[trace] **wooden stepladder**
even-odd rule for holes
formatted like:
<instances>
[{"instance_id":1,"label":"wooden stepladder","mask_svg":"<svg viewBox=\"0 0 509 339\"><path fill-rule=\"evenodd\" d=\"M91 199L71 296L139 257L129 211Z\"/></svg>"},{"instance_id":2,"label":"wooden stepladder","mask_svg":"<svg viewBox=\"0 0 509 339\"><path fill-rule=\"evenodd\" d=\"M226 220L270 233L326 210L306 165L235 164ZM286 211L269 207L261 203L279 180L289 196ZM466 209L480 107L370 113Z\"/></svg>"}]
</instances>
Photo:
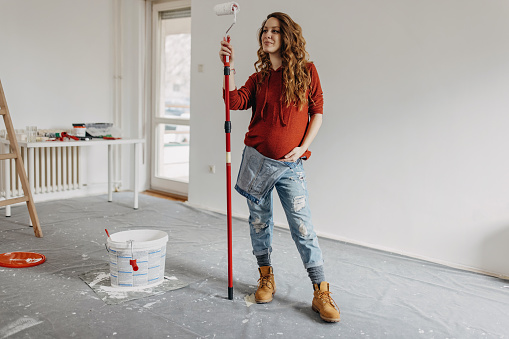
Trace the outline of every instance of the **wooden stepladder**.
<instances>
[{"instance_id":1,"label":"wooden stepladder","mask_svg":"<svg viewBox=\"0 0 509 339\"><path fill-rule=\"evenodd\" d=\"M36 210L32 194L19 148L6 100L2 85L0 80L0 114L3 118L10 146L11 153L4 154L0 154L0 160L7 160L11 159L15 160L16 170L18 174L24 194L24 196L4 200L0 200L0 207L23 202L26 202L36 238L43 236Z\"/></svg>"}]
</instances>

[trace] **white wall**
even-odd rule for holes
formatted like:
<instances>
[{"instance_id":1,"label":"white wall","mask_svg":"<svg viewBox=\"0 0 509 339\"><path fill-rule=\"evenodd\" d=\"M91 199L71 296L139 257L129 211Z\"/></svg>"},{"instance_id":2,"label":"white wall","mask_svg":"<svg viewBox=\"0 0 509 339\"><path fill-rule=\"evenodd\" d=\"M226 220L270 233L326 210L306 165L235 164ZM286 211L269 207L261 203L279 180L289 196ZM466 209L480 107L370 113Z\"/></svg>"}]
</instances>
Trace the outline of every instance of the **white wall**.
<instances>
[{"instance_id":1,"label":"white wall","mask_svg":"<svg viewBox=\"0 0 509 339\"><path fill-rule=\"evenodd\" d=\"M256 31L266 15L274 10L288 12L303 28L309 52L320 73L325 99L324 125L312 146L313 156L305 163L315 227L321 235L460 267L509 277L509 158L506 153L509 148L509 43L509 3L505 1L451 0L410 1L406 0L362 1L314 1L311 7L307 1L260 1L239 1L241 12L231 34L236 51L237 84L241 86L252 72L257 46ZM191 162L189 202L196 205L225 212L224 108L221 98L222 66L218 57L219 41L233 18L228 16L216 17L212 11L213 3L207 0L193 0ZM237 175L245 133L251 112L233 112L232 122L233 182ZM248 212L244 198L234 192L233 210L236 215L247 216ZM282 210L277 208L276 223L286 224ZM208 164L216 165L216 174L208 173ZM204 72L197 72L200 64L204 66ZM325 257L330 265L335 259Z\"/></svg>"},{"instance_id":2,"label":"white wall","mask_svg":"<svg viewBox=\"0 0 509 339\"><path fill-rule=\"evenodd\" d=\"M1 0L0 5L0 38L2 42L2 53L0 53L0 72L15 128L23 128L29 124L52 127L59 128L72 128L72 122L110 120L112 93L112 74L111 70L112 58L112 10L111 1L76 1L54 0L42 2L35 0Z\"/></svg>"},{"instance_id":3,"label":"white wall","mask_svg":"<svg viewBox=\"0 0 509 339\"><path fill-rule=\"evenodd\" d=\"M143 55L140 48L140 43L144 34L143 0L121 0L121 7L115 7L117 3L113 0L0 0L0 75L15 128L23 129L28 125L35 125L42 129L56 128L69 129L75 122L114 122L114 73L115 20L116 10L120 13L123 29L121 46L123 59L121 97L122 116L119 123L124 137L141 137L137 122L142 100L138 80L143 77L140 61ZM96 192L106 192L107 173L106 150L100 146L85 150L88 159L85 172L89 189ZM130 188L131 170L130 161L132 153L124 147L121 166L121 189Z\"/></svg>"}]
</instances>

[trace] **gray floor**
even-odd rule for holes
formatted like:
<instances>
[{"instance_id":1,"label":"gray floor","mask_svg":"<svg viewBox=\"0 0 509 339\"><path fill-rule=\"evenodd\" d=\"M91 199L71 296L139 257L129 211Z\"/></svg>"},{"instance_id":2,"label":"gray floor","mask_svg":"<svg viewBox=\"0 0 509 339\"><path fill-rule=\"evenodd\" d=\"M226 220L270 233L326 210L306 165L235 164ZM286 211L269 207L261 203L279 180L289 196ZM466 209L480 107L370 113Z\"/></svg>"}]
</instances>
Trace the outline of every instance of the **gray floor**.
<instances>
[{"instance_id":1,"label":"gray floor","mask_svg":"<svg viewBox=\"0 0 509 339\"><path fill-rule=\"evenodd\" d=\"M16 251L35 251L45 255L48 262L36 267L15 269L0 267L0 338L336 338L509 338L509 281L461 271L401 256L325 239L320 240L326 261L325 269L335 300L341 309L342 322L335 324L323 323L311 309L312 288L287 230L275 229L273 261L278 292L273 302L265 305L249 304L244 298L254 292L258 275L254 258L251 253L246 221L234 220L234 254L235 300L227 300L227 261L225 219L223 215L196 209L182 203L141 195L139 211L131 209L132 193L116 193L112 203L106 203L106 196L100 196L41 203L37 207L45 238L35 238L32 229L27 226L27 210L25 206L14 207L12 218L0 217L0 253ZM167 272L186 275L193 281L185 288L114 305L105 304L79 276L107 264L105 227L112 233L124 230L147 228L167 231L169 235L166 264Z\"/></svg>"}]
</instances>

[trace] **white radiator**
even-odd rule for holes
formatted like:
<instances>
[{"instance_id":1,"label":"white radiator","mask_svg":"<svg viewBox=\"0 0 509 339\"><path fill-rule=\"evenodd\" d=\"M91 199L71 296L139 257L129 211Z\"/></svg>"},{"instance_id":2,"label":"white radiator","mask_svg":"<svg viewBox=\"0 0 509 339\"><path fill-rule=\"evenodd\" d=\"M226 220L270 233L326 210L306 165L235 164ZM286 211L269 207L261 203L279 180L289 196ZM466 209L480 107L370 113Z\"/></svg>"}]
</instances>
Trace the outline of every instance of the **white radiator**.
<instances>
[{"instance_id":1,"label":"white radiator","mask_svg":"<svg viewBox=\"0 0 509 339\"><path fill-rule=\"evenodd\" d=\"M75 146L57 146L53 147L29 148L21 147L21 152L27 175L34 195L75 190L82 188L80 165L80 154L79 147ZM16 172L15 160L4 160L1 169L1 182L2 188L1 192L3 197L10 197L23 195L22 187ZM8 150L4 144L4 153Z\"/></svg>"}]
</instances>

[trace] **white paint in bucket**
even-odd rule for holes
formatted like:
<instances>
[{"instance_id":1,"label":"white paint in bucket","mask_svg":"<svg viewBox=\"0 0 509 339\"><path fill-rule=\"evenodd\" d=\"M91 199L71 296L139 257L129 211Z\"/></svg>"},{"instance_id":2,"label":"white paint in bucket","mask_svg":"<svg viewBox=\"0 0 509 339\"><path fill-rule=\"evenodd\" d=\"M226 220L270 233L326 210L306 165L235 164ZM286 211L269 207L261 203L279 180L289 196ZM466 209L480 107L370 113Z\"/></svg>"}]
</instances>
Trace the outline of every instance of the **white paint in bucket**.
<instances>
[{"instance_id":1,"label":"white paint in bucket","mask_svg":"<svg viewBox=\"0 0 509 339\"><path fill-rule=\"evenodd\" d=\"M163 282L164 278L164 274L166 253L166 244L168 240L168 236L166 232L154 230L132 230L112 234L107 239L107 247L109 254L111 287L150 287L155 286ZM134 259L139 267L138 271L134 271L130 263Z\"/></svg>"}]
</instances>

